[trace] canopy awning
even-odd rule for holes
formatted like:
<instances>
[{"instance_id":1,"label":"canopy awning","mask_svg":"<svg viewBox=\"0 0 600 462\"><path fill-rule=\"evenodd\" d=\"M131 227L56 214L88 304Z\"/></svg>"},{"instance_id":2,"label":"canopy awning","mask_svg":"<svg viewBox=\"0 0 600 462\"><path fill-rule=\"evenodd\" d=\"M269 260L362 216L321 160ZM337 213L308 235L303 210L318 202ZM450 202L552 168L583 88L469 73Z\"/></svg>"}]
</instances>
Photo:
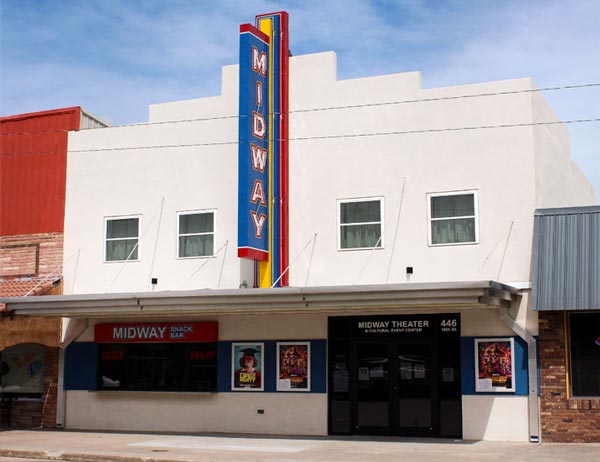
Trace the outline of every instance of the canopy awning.
<instances>
[{"instance_id":1,"label":"canopy awning","mask_svg":"<svg viewBox=\"0 0 600 462\"><path fill-rule=\"evenodd\" d=\"M134 316L170 316L220 314L262 314L324 312L336 314L359 311L398 310L420 308L485 308L510 307L520 294L519 289L493 281L469 282L414 283L294 288L205 290L148 292L136 293L68 295L9 298L0 299L0 303L6 303L9 310L19 315L33 316L83 318L123 317Z\"/></svg>"}]
</instances>

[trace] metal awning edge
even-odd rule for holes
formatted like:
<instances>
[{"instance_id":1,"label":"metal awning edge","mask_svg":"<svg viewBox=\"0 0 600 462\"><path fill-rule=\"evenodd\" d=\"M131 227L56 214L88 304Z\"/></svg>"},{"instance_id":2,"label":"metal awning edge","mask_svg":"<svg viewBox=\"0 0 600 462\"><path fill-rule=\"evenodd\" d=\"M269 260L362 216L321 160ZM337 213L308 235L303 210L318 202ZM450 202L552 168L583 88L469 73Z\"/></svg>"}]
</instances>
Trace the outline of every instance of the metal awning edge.
<instances>
[{"instance_id":1,"label":"metal awning edge","mask_svg":"<svg viewBox=\"0 0 600 462\"><path fill-rule=\"evenodd\" d=\"M463 306L468 307L494 307L510 305L521 293L519 289L493 281L389 284L342 286L330 286L299 288L294 287L271 289L239 289L149 292L116 294L86 294L3 298L0 302L6 303L8 309L19 315L39 316L84 317L129 316L142 314L155 315L183 313L194 314L220 313L224 314L263 313L283 313L344 310L366 308L389 308Z\"/></svg>"}]
</instances>

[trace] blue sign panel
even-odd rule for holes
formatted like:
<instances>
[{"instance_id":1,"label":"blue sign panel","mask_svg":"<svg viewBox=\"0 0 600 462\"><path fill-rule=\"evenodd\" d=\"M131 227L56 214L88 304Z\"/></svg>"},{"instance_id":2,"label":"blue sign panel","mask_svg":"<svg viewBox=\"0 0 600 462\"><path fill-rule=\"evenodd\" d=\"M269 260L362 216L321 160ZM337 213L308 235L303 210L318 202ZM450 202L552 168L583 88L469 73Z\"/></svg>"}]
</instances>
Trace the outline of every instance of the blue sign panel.
<instances>
[{"instance_id":1,"label":"blue sign panel","mask_svg":"<svg viewBox=\"0 0 600 462\"><path fill-rule=\"evenodd\" d=\"M238 178L238 257L264 261L269 259L268 234L269 227L268 206L268 174L270 161L269 144L269 81L268 77L269 53L269 37L248 23L240 27L239 123Z\"/></svg>"}]
</instances>

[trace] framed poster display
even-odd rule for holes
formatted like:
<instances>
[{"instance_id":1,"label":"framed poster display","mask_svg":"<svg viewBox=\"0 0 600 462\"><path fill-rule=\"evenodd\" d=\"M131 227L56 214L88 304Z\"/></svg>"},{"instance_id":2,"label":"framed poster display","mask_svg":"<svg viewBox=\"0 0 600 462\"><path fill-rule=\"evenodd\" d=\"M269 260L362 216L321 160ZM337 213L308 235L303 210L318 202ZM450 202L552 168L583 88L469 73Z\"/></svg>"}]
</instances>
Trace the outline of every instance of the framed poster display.
<instances>
[{"instance_id":1,"label":"framed poster display","mask_svg":"<svg viewBox=\"0 0 600 462\"><path fill-rule=\"evenodd\" d=\"M310 391L310 342L277 342L277 391Z\"/></svg>"},{"instance_id":2,"label":"framed poster display","mask_svg":"<svg viewBox=\"0 0 600 462\"><path fill-rule=\"evenodd\" d=\"M264 391L264 386L263 378L264 376L264 343L252 342L243 342L239 343L232 343L232 391Z\"/></svg>"},{"instance_id":3,"label":"framed poster display","mask_svg":"<svg viewBox=\"0 0 600 462\"><path fill-rule=\"evenodd\" d=\"M483 338L481 339L475 339L475 356L476 392L515 392L515 386L514 338Z\"/></svg>"}]
</instances>

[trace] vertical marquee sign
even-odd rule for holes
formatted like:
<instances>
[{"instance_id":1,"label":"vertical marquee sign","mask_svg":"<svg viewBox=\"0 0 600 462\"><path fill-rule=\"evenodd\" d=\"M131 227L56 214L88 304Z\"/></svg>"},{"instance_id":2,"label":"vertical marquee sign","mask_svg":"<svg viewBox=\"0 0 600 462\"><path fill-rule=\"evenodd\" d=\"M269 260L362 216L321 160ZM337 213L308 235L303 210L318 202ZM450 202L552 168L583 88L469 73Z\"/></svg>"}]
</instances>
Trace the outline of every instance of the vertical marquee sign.
<instances>
[{"instance_id":1,"label":"vertical marquee sign","mask_svg":"<svg viewBox=\"0 0 600 462\"><path fill-rule=\"evenodd\" d=\"M256 28L248 24L240 26L240 83L239 162L238 257L256 260L258 287L270 287L274 285L288 286L287 268L289 263L288 240L288 74L289 57L288 36L288 16L285 11L256 16Z\"/></svg>"},{"instance_id":2,"label":"vertical marquee sign","mask_svg":"<svg viewBox=\"0 0 600 462\"><path fill-rule=\"evenodd\" d=\"M238 256L266 262L269 256L268 235L268 174L270 161L268 111L269 81L268 77L269 37L251 25L240 25L240 88L239 111L239 154L238 227Z\"/></svg>"}]
</instances>

